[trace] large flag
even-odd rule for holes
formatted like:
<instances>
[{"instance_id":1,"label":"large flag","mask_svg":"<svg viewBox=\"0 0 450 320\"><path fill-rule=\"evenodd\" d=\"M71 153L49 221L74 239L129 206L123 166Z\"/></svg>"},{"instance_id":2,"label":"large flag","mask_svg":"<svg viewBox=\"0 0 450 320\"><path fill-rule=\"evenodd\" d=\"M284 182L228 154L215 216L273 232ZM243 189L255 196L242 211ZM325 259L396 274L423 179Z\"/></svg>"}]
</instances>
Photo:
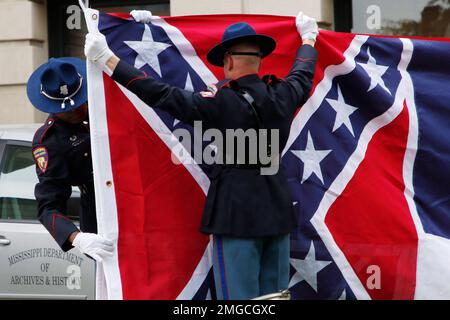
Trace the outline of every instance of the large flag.
<instances>
[{"instance_id":1,"label":"large flag","mask_svg":"<svg viewBox=\"0 0 450 320\"><path fill-rule=\"evenodd\" d=\"M293 120L289 141L283 153L282 166L287 174L299 225L291 235L290 288L294 299L405 299L450 298L450 41L443 39L417 39L348 34L321 30L316 46L320 53L311 96ZM88 66L89 98L99 231L104 236L117 240L117 255L98 265L97 298L119 299L215 299L215 293L212 275L212 240L198 231L208 186L208 166L193 163L175 164L171 155L189 157L192 149L184 146L172 134L178 128L193 129L164 112L152 109L90 62ZM161 81L192 91L201 91L223 77L222 70L210 65L205 58L209 49L220 41L224 29L233 22L247 21L259 32L274 37L278 43L275 52L263 61L261 73L287 76L301 42L293 17L253 15L235 15L156 17L149 24L137 23L127 14L104 14L90 9L85 12L89 28L104 33L112 50L122 59Z\"/></svg>"}]
</instances>

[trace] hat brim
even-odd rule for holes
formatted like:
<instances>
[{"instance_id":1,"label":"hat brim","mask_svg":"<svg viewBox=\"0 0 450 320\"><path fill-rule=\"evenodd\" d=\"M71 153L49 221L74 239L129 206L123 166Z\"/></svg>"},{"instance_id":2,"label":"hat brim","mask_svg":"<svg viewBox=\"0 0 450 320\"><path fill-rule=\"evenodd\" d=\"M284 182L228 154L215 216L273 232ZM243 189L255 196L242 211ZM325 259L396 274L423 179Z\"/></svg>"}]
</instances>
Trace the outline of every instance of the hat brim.
<instances>
[{"instance_id":1,"label":"hat brim","mask_svg":"<svg viewBox=\"0 0 450 320\"><path fill-rule=\"evenodd\" d=\"M261 35L248 35L244 36L240 36L233 38L227 40L220 43L214 47L208 52L207 57L208 62L215 66L224 67L224 56L226 52L229 48L235 44L243 42L249 42L254 43L260 46L260 50L262 54L262 58L267 56L275 50L276 44L275 40L269 36Z\"/></svg>"},{"instance_id":2,"label":"hat brim","mask_svg":"<svg viewBox=\"0 0 450 320\"><path fill-rule=\"evenodd\" d=\"M47 63L45 63L35 70L27 82L27 94L30 101L33 105L35 107L39 110L46 113L61 113L71 111L86 103L88 99L87 90L87 85L86 62L82 59L71 57L65 57L56 59L59 61L69 63L75 66L76 70L83 78L81 87L78 93L72 98L74 102L73 106L66 102L64 110L61 107L61 101L57 100L51 100L40 93L41 87L41 75L45 72Z\"/></svg>"}]
</instances>

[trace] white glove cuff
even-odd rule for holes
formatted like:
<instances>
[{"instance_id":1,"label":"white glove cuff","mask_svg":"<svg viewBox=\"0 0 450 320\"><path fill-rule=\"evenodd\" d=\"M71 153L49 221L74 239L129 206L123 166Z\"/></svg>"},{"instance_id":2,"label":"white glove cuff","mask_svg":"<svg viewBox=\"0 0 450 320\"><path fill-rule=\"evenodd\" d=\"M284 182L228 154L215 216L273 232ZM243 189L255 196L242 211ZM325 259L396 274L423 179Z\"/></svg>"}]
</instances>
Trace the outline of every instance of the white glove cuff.
<instances>
[{"instance_id":1,"label":"white glove cuff","mask_svg":"<svg viewBox=\"0 0 450 320\"><path fill-rule=\"evenodd\" d=\"M110 76L112 75L112 71L107 65L108 60L113 56L114 56L114 54L109 48L105 48L98 56L96 60L95 58L95 61L100 68L106 73Z\"/></svg>"},{"instance_id":2,"label":"white glove cuff","mask_svg":"<svg viewBox=\"0 0 450 320\"><path fill-rule=\"evenodd\" d=\"M312 33L308 33L304 35L303 35L302 39L303 41L307 40L311 40L316 41L317 35L318 37L318 32L310 32Z\"/></svg>"},{"instance_id":3,"label":"white glove cuff","mask_svg":"<svg viewBox=\"0 0 450 320\"><path fill-rule=\"evenodd\" d=\"M105 67L107 62L114 54L109 48L105 48L102 52L100 52L95 60L95 62L102 65L102 66L105 65Z\"/></svg>"}]
</instances>

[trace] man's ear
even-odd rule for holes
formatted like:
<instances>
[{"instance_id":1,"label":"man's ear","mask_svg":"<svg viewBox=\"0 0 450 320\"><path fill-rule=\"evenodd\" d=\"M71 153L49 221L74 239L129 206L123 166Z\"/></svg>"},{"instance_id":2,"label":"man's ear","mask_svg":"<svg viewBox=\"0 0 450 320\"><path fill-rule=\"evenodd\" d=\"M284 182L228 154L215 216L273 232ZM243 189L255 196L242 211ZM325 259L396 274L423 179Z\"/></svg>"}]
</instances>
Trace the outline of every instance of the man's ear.
<instances>
[{"instance_id":1,"label":"man's ear","mask_svg":"<svg viewBox=\"0 0 450 320\"><path fill-rule=\"evenodd\" d=\"M226 57L228 64L228 68L230 72L233 68L233 60L231 55L227 55Z\"/></svg>"}]
</instances>

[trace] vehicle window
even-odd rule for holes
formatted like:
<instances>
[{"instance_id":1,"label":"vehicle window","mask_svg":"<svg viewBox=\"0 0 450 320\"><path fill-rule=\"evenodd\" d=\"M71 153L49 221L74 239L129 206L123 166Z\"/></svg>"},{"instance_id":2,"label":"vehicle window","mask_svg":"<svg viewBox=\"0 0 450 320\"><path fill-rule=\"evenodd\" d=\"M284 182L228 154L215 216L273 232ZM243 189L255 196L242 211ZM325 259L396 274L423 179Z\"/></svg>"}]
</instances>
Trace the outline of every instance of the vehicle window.
<instances>
[{"instance_id":1,"label":"vehicle window","mask_svg":"<svg viewBox=\"0 0 450 320\"><path fill-rule=\"evenodd\" d=\"M352 7L353 27L352 32L357 33L372 33L390 35L418 36L431 37L450 37L450 2L447 0L398 0L394 1L390 0L352 0Z\"/></svg>"},{"instance_id":2,"label":"vehicle window","mask_svg":"<svg viewBox=\"0 0 450 320\"><path fill-rule=\"evenodd\" d=\"M6 144L1 163L0 180L0 219L17 220L37 220L37 202L34 196L34 189L38 179L35 170L35 165L30 146L11 144ZM68 215L77 221L79 214L79 191L72 192L72 198L68 204Z\"/></svg>"}]
</instances>

